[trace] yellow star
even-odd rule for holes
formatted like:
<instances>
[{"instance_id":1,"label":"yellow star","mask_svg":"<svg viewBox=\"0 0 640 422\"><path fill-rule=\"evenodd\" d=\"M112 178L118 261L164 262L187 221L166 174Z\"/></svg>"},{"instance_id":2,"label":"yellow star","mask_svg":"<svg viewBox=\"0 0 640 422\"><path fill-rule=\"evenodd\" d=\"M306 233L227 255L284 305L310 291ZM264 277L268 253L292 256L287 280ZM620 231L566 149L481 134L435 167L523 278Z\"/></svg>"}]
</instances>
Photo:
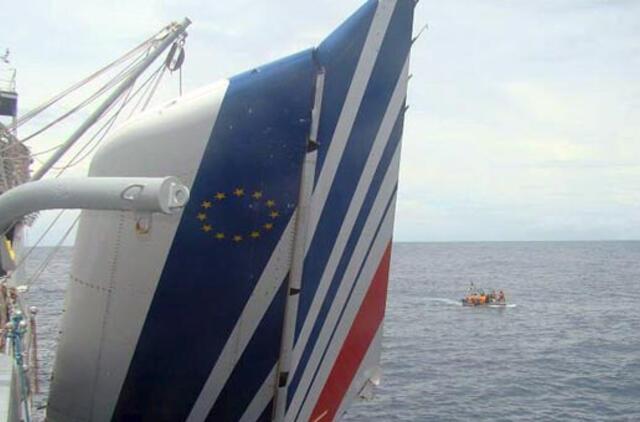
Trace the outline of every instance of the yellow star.
<instances>
[{"instance_id":1,"label":"yellow star","mask_svg":"<svg viewBox=\"0 0 640 422\"><path fill-rule=\"evenodd\" d=\"M273 224L271 223L267 223L263 225L264 229L267 230L271 230L273 228Z\"/></svg>"},{"instance_id":2,"label":"yellow star","mask_svg":"<svg viewBox=\"0 0 640 422\"><path fill-rule=\"evenodd\" d=\"M260 199L263 195L261 191L255 191L252 195L253 198L256 199Z\"/></svg>"},{"instance_id":3,"label":"yellow star","mask_svg":"<svg viewBox=\"0 0 640 422\"><path fill-rule=\"evenodd\" d=\"M211 225L207 224L206 224L202 226L202 230L207 233L211 231L214 228Z\"/></svg>"},{"instance_id":4,"label":"yellow star","mask_svg":"<svg viewBox=\"0 0 640 422\"><path fill-rule=\"evenodd\" d=\"M241 235L234 235L233 237L233 241L237 243L242 241L243 239Z\"/></svg>"},{"instance_id":5,"label":"yellow star","mask_svg":"<svg viewBox=\"0 0 640 422\"><path fill-rule=\"evenodd\" d=\"M260 233L257 231L253 231L250 233L250 237L254 239L256 239L260 237Z\"/></svg>"},{"instance_id":6,"label":"yellow star","mask_svg":"<svg viewBox=\"0 0 640 422\"><path fill-rule=\"evenodd\" d=\"M198 213L197 218L198 220L202 221L206 220L207 217L206 214L201 212L202 213Z\"/></svg>"},{"instance_id":7,"label":"yellow star","mask_svg":"<svg viewBox=\"0 0 640 422\"><path fill-rule=\"evenodd\" d=\"M224 233L220 232L219 232L215 234L215 238L219 240L221 240L225 238L225 237Z\"/></svg>"},{"instance_id":8,"label":"yellow star","mask_svg":"<svg viewBox=\"0 0 640 422\"><path fill-rule=\"evenodd\" d=\"M278 217L279 216L279 212L277 211L273 211L269 214L270 216L270 217L274 219Z\"/></svg>"},{"instance_id":9,"label":"yellow star","mask_svg":"<svg viewBox=\"0 0 640 422\"><path fill-rule=\"evenodd\" d=\"M222 192L218 192L217 194L216 192L215 198L218 200L222 200L226 198L226 195L223 193Z\"/></svg>"},{"instance_id":10,"label":"yellow star","mask_svg":"<svg viewBox=\"0 0 640 422\"><path fill-rule=\"evenodd\" d=\"M207 209L211 208L212 204L210 201L206 200L202 202L201 206L206 209Z\"/></svg>"},{"instance_id":11,"label":"yellow star","mask_svg":"<svg viewBox=\"0 0 640 422\"><path fill-rule=\"evenodd\" d=\"M245 193L243 188L238 187L238 188L235 189L233 193L235 196L240 197L244 195L244 193Z\"/></svg>"},{"instance_id":12,"label":"yellow star","mask_svg":"<svg viewBox=\"0 0 640 422\"><path fill-rule=\"evenodd\" d=\"M266 206L270 208L274 207L275 205L275 201L270 199L266 201Z\"/></svg>"}]
</instances>

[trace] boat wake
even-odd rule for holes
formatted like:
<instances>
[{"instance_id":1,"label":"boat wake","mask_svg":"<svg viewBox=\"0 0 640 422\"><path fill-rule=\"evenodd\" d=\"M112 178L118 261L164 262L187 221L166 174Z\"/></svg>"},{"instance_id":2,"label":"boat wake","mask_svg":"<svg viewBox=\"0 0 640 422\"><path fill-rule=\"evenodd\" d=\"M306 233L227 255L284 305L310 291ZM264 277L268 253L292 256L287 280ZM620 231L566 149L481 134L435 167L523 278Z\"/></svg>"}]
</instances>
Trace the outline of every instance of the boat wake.
<instances>
[{"instance_id":1,"label":"boat wake","mask_svg":"<svg viewBox=\"0 0 640 422\"><path fill-rule=\"evenodd\" d=\"M448 298L427 298L428 301L433 302L440 303L446 305L457 306L461 307L463 306L460 300L456 300ZM507 308L513 308L517 307L517 304L490 304L486 305L481 305L477 307L500 308L502 309ZM470 307L473 308L475 307Z\"/></svg>"},{"instance_id":2,"label":"boat wake","mask_svg":"<svg viewBox=\"0 0 640 422\"><path fill-rule=\"evenodd\" d=\"M429 298L426 300L433 302L442 303L442 304L458 306L462 306L462 304L460 300L455 300L447 298Z\"/></svg>"}]
</instances>

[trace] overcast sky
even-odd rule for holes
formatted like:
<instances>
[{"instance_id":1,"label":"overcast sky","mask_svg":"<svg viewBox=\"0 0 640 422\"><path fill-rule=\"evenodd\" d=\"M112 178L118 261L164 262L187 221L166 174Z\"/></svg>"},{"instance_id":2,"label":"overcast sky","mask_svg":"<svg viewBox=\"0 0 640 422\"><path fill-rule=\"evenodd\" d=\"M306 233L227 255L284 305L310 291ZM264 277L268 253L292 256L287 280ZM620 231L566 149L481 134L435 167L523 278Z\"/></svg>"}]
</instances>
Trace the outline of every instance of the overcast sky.
<instances>
[{"instance_id":1,"label":"overcast sky","mask_svg":"<svg viewBox=\"0 0 640 422\"><path fill-rule=\"evenodd\" d=\"M640 239L640 0L422 0L417 8L415 30L428 23L429 29L413 48L410 86L404 139L395 238L399 241ZM194 21L189 33L184 78L186 91L319 43L336 26L363 2L359 0L320 0L150 1L30 0L3 4L3 23L0 27L0 48L9 47L19 75L22 112L88 74L146 38L168 22L187 16ZM175 95L177 81L169 78L163 96ZM42 217L30 238L36 237L48 220ZM47 138L32 147L37 150L57 141ZM47 240L53 243L65 228L65 224Z\"/></svg>"}]
</instances>

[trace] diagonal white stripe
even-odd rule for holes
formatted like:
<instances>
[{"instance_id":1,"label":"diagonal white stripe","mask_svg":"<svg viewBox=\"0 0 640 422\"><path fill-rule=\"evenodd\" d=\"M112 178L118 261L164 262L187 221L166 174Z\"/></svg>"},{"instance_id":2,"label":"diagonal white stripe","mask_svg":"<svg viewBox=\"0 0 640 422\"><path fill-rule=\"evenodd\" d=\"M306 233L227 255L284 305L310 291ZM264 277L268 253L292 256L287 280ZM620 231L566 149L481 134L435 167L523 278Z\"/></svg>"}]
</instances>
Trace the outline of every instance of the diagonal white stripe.
<instances>
[{"instance_id":1,"label":"diagonal white stripe","mask_svg":"<svg viewBox=\"0 0 640 422\"><path fill-rule=\"evenodd\" d=\"M320 362L321 357L345 302L348 294L356 280L357 273L366 255L368 249L372 242L378 223L382 220L385 207L392 195L397 183L400 152L399 145L396 150L392 161L388 169L371 211L367 219L348 266L341 280L339 287L317 340L306 367L302 369L304 371L290 407L289 412L297 412L298 407L305 401L306 408L312 397L305 399L304 396L312 380L313 375ZM337 336L333 339L332 344L343 341ZM318 384L316 379L314 385Z\"/></svg>"},{"instance_id":2,"label":"diagonal white stripe","mask_svg":"<svg viewBox=\"0 0 640 422\"><path fill-rule=\"evenodd\" d=\"M310 199L313 190L314 180L317 164L317 150L306 154L302 172L299 198L296 213L297 217L291 268L288 280L288 290L285 308L280 351L278 362L278 374L289 373L293 359L293 349L299 301L304 266L307 229ZM316 92L312 116L310 140L315 142L317 138L318 124L324 91L325 71L320 71L316 78ZM282 422L285 414L288 390L288 382L281 384L275 389L273 422ZM298 290L297 294L292 294L292 290Z\"/></svg>"},{"instance_id":3,"label":"diagonal white stripe","mask_svg":"<svg viewBox=\"0 0 640 422\"><path fill-rule=\"evenodd\" d=\"M294 353L294 365L291 370L295 372L300 355L305 347L329 287L341 258L354 225L361 208L370 185L398 116L403 106L407 88L409 60L408 56L395 87L389 104L386 111L371 150L339 232L333 249L327 262L298 339Z\"/></svg>"},{"instance_id":4,"label":"diagonal white stripe","mask_svg":"<svg viewBox=\"0 0 640 422\"><path fill-rule=\"evenodd\" d=\"M345 340L347 336L377 269L392 237L393 223L395 212L395 195L386 216L360 276L352 283L348 280L340 287L347 286L341 298L345 298L340 306L333 307L329 315L334 317L324 325L321 335L326 343L335 324L341 308L344 304L348 290L355 284L354 290L326 353L320 364L320 368L305 400L298 420L306 420L312 412ZM313 367L314 371L325 347L314 349L315 358ZM366 247L370 244L371 239L365 239ZM397 177L397 168L393 174Z\"/></svg>"},{"instance_id":5,"label":"diagonal white stripe","mask_svg":"<svg viewBox=\"0 0 640 422\"><path fill-rule=\"evenodd\" d=\"M376 61L378 52L390 20L394 7L383 1L380 2L372 23L348 93L332 140L311 201L310 228L308 239L312 238L315 230L345 147L372 71ZM253 325L248 327L245 323L237 324L222 353L208 379L188 419L189 422L204 420L245 348L259 321L259 318ZM237 332L239 326L243 326L243 339L236 339L241 333ZM243 317L254 305L248 303L243 312ZM252 296L253 299L258 291L258 285ZM267 311L265 307L259 315ZM307 251L309 242L307 239Z\"/></svg>"},{"instance_id":6,"label":"diagonal white stripe","mask_svg":"<svg viewBox=\"0 0 640 422\"><path fill-rule=\"evenodd\" d=\"M291 255L293 239L293 229L295 225L295 218L291 218L269 260L240 317L226 343L197 400L188 417L187 422L204 421L229 377L252 337L260 321L266 312L288 271L291 263Z\"/></svg>"},{"instance_id":7,"label":"diagonal white stripe","mask_svg":"<svg viewBox=\"0 0 640 422\"><path fill-rule=\"evenodd\" d=\"M275 365L256 394L240 419L239 422L255 422L272 400L276 384L276 368Z\"/></svg>"},{"instance_id":8,"label":"diagonal white stripe","mask_svg":"<svg viewBox=\"0 0 640 422\"><path fill-rule=\"evenodd\" d=\"M110 420L116 406L161 277L183 213L171 216L154 215L153 231L141 237L135 230L116 230L121 222L133 226L137 217L132 213L118 213L102 211L84 211L81 218L73 258L72 275L84 283L70 283L66 294L67 308L64 315L55 363L56 376L52 378L46 419L54 421ZM200 89L128 120L110 138L107 145L97 153L92 164L90 176L134 175L139 176L177 175L187 186L192 187L230 82L225 80ZM140 161L140 155L131 151L145 151L151 144L156 151L169 151L155 156L153 160ZM96 242L97 233L101 241Z\"/></svg>"},{"instance_id":9,"label":"diagonal white stripe","mask_svg":"<svg viewBox=\"0 0 640 422\"><path fill-rule=\"evenodd\" d=\"M391 19L395 4L394 0L391 6L387 1L380 1L378 5L370 27L343 106L318 179L317 185L312 197L309 224L309 232L306 251L313 238L328 195L347 142L349 138L369 80L378 56L379 50Z\"/></svg>"},{"instance_id":10,"label":"diagonal white stripe","mask_svg":"<svg viewBox=\"0 0 640 422\"><path fill-rule=\"evenodd\" d=\"M364 387L371 383L372 378L379 378L380 372L380 360L383 332L383 323L381 323L376 333L369 349L364 357L356 374L336 413L336 419L340 419L345 412L353 400L358 399L362 400L361 394ZM374 387L378 384L368 385L368 388Z\"/></svg>"},{"instance_id":11,"label":"diagonal white stripe","mask_svg":"<svg viewBox=\"0 0 640 422\"><path fill-rule=\"evenodd\" d=\"M309 229L306 247L307 252L314 234L343 152L350 134L381 45L394 9L395 0L391 6L385 1L380 1L374 17L350 87L331 142L324 165L319 176L317 185L312 197L311 208L309 219ZM366 164L354 197L359 196L350 206L345 221L350 220L341 228L340 247L337 240L334 253L338 257L333 259L333 272L345 245L365 196L369 184L381 157L388 135L382 136L386 126L384 121L374 144L383 147L380 152L372 151ZM293 354L293 364L290 374L294 373L302 350L301 346L306 344L312 324L317 315L321 301L326 293L326 285L321 292L320 287L316 294ZM392 97L392 103L396 95L397 87ZM404 96L402 96L399 107L401 107ZM389 130L393 128L394 119ZM407 74L405 69L402 74Z\"/></svg>"},{"instance_id":12,"label":"diagonal white stripe","mask_svg":"<svg viewBox=\"0 0 640 422\"><path fill-rule=\"evenodd\" d=\"M384 133L392 130L397 114L393 109L401 107L406 91L406 84L402 86L402 76L396 86L390 104L387 109L377 136L364 168L330 256L317 288L294 350L292 373L295 373L298 361L310 334L337 266L341 257L371 181L376 169L389 136ZM334 142L342 143L340 155L344 149L344 144L348 138L348 133L346 138L333 139L312 200L309 235L308 240L312 238L318 223L322 206L312 204L320 198L325 201L333 180L339 159L331 156L331 148ZM380 2L361 59L365 56L370 56L372 47L376 57L394 9L385 2ZM323 181L322 176L329 163L335 166L331 180ZM373 29L374 25L379 26L384 25L384 29ZM373 66L373 62L368 70L368 79ZM350 119L351 127L354 119ZM401 75L407 73L405 69Z\"/></svg>"}]
</instances>

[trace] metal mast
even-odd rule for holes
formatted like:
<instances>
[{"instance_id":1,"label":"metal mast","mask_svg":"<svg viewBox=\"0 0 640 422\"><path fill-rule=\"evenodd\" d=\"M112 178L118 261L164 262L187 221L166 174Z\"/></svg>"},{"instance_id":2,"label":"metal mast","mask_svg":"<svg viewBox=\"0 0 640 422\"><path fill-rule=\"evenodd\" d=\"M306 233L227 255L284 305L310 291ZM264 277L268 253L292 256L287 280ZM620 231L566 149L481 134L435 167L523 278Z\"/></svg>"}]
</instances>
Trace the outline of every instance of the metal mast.
<instances>
[{"instance_id":1,"label":"metal mast","mask_svg":"<svg viewBox=\"0 0 640 422\"><path fill-rule=\"evenodd\" d=\"M184 33L186 29L192 22L186 17L182 22L171 24L168 28L168 32L160 41L159 45L137 66L132 70L130 76L121 83L104 101L64 143L33 175L31 179L33 181L41 179L57 162L76 142L109 108L136 80L160 54L180 36Z\"/></svg>"}]
</instances>

